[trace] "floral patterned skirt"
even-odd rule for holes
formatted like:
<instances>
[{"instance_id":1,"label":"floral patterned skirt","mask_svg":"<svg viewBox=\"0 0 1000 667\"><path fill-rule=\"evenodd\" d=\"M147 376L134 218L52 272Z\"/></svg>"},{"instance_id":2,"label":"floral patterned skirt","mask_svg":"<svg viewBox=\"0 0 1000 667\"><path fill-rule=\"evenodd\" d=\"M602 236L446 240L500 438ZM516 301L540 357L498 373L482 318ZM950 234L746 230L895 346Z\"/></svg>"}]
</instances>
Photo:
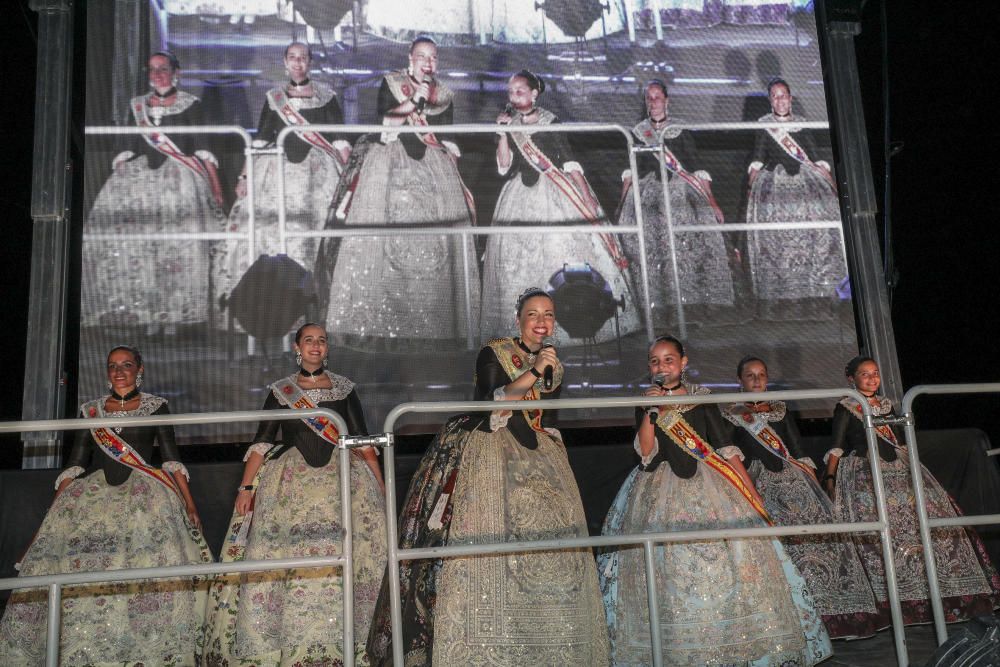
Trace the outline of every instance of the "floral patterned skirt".
<instances>
[{"instance_id":1,"label":"floral patterned skirt","mask_svg":"<svg viewBox=\"0 0 1000 667\"><path fill-rule=\"evenodd\" d=\"M816 664L832 654L831 643L804 583L777 539L761 539L679 542L654 547L655 576L665 665L689 667L734 664L749 667L803 667ZM692 479L678 478L665 462L649 473L637 468L628 476L606 519L603 532L609 535L711 528L764 526L763 520L740 493L720 475L700 464ZM610 548L597 558L612 644L612 665L633 667L652 664L652 656L643 547Z\"/></svg>"},{"instance_id":2,"label":"floral patterned skirt","mask_svg":"<svg viewBox=\"0 0 1000 667\"><path fill-rule=\"evenodd\" d=\"M343 657L343 591L340 567L329 567L244 574L218 578L212 587L210 615L204 660L205 665L245 666L340 665ZM276 459L266 462L261 472L252 518L244 549L229 539L223 547L223 560L248 560L340 555L342 550L339 456L336 452L327 466L311 468L294 447ZM384 496L372 472L359 456L351 455L351 467L355 612L354 616L355 654L359 664L368 664L363 647L386 565ZM234 523L242 518L234 515Z\"/></svg>"},{"instance_id":3,"label":"floral patterned skirt","mask_svg":"<svg viewBox=\"0 0 1000 667\"><path fill-rule=\"evenodd\" d=\"M211 562L211 555L199 532L189 528L183 506L173 492L140 473L132 472L126 482L115 487L106 483L103 471L74 480L55 500L23 562L21 576L132 568L159 567ZM200 650L208 585L187 580L160 580L63 587L60 665L142 664L148 666L193 665ZM44 665L46 621L46 590L19 590L12 595L0 626L0 665Z\"/></svg>"},{"instance_id":4,"label":"floral patterned skirt","mask_svg":"<svg viewBox=\"0 0 1000 667\"><path fill-rule=\"evenodd\" d=\"M931 535L946 619L951 622L991 613L1000 598L1000 580L987 555L983 544L973 529L960 527L932 528ZM914 497L907 456L901 451L894 462L880 461L892 538L895 568L905 624L927 623L932 620L923 550L918 529ZM874 491L869 463L867 457L847 456L841 459L838 468L835 510L838 521L864 522L877 520ZM855 540L879 604L887 608L888 603L881 544L878 535L857 535ZM923 479L929 518L956 517L960 512L947 493L930 472L923 468Z\"/></svg>"}]
</instances>

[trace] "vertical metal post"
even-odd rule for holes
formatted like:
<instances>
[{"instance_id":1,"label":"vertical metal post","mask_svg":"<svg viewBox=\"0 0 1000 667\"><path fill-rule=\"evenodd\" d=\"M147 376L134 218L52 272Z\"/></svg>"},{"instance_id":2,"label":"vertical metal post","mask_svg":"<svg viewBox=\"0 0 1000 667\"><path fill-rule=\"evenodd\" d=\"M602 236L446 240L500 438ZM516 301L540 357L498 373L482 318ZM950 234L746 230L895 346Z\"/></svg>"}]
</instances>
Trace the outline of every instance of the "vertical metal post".
<instances>
[{"instance_id":1,"label":"vertical metal post","mask_svg":"<svg viewBox=\"0 0 1000 667\"><path fill-rule=\"evenodd\" d=\"M930 599L936 638L939 645L947 641L948 637L931 535L922 475L922 467L919 460L915 424L912 413L905 414L907 420L904 427L911 476L914 488L914 495L920 535L928 580L928 595Z\"/></svg>"},{"instance_id":2,"label":"vertical metal post","mask_svg":"<svg viewBox=\"0 0 1000 667\"><path fill-rule=\"evenodd\" d=\"M58 418L63 399L64 331L66 314L70 184L69 143L73 41L73 20L71 0L31 0L30 7L39 14L35 106L34 154L31 212L33 223L32 252L22 416L25 420ZM54 432L23 434L24 445L22 467L27 468L59 467L61 461L60 435Z\"/></svg>"},{"instance_id":3,"label":"vertical metal post","mask_svg":"<svg viewBox=\"0 0 1000 667\"><path fill-rule=\"evenodd\" d=\"M659 3L654 1L650 3L652 7L651 10L653 14L657 42L662 42L664 38L663 31L662 20L659 7L656 5Z\"/></svg>"},{"instance_id":4,"label":"vertical metal post","mask_svg":"<svg viewBox=\"0 0 1000 667\"><path fill-rule=\"evenodd\" d=\"M460 237L461 243L461 247L464 291L463 291L466 316L466 333L467 339L466 350L474 350L477 342L474 338L475 334L473 323L470 268L468 254L468 235L463 233Z\"/></svg>"},{"instance_id":5,"label":"vertical metal post","mask_svg":"<svg viewBox=\"0 0 1000 667\"><path fill-rule=\"evenodd\" d=\"M646 325L647 339L651 344L655 336L650 303L649 272L646 252L645 231L645 222L643 216L639 187L637 165L632 138L626 135L629 166L632 176L632 194L636 218L638 249L640 268L643 305L643 309Z\"/></svg>"},{"instance_id":6,"label":"vertical metal post","mask_svg":"<svg viewBox=\"0 0 1000 667\"><path fill-rule=\"evenodd\" d=\"M279 245L281 253L287 254L287 246L286 225L287 215L285 207L286 203L286 185L284 168L285 164L285 151L283 142L278 142L276 146L276 151L278 182L278 207Z\"/></svg>"},{"instance_id":7,"label":"vertical metal post","mask_svg":"<svg viewBox=\"0 0 1000 667\"><path fill-rule=\"evenodd\" d=\"M58 667L60 648L61 602L61 585L52 583L49 587L47 617L46 640L46 667Z\"/></svg>"},{"instance_id":8,"label":"vertical metal post","mask_svg":"<svg viewBox=\"0 0 1000 667\"><path fill-rule=\"evenodd\" d=\"M658 602L658 597L656 589L655 574L654 543L648 539L643 542L644 552L644 560L647 588L647 599L649 611L650 634L653 663L653 667L662 667L663 662L662 651L662 639L660 633L660 628Z\"/></svg>"},{"instance_id":9,"label":"vertical metal post","mask_svg":"<svg viewBox=\"0 0 1000 667\"><path fill-rule=\"evenodd\" d=\"M884 391L897 405L902 396L902 382L898 363L888 295L876 226L877 203L872 176L853 38L860 32L860 22L827 21L825 3L817 3L818 34L827 75L825 79L831 131L839 150L836 162L836 174L846 238L849 245L849 273L865 349L879 361Z\"/></svg>"},{"instance_id":10,"label":"vertical metal post","mask_svg":"<svg viewBox=\"0 0 1000 667\"><path fill-rule=\"evenodd\" d=\"M633 45L636 41L636 34L634 22L635 13L634 0L625 0L623 2L626 14L626 23L629 43Z\"/></svg>"},{"instance_id":11,"label":"vertical metal post","mask_svg":"<svg viewBox=\"0 0 1000 667\"><path fill-rule=\"evenodd\" d=\"M343 610L343 667L353 667L355 660L353 564L353 527L351 497L351 454L344 442L345 433L340 435L339 452L342 516L343 537L342 544L342 555L345 559L342 572Z\"/></svg>"},{"instance_id":12,"label":"vertical metal post","mask_svg":"<svg viewBox=\"0 0 1000 667\"><path fill-rule=\"evenodd\" d=\"M899 667L907 667L909 663L905 639L904 623L899 599L890 526L885 498L885 487L882 479L879 455L871 410L866 401L859 401L864 411L864 422L868 451L868 458L872 473L876 502L877 518L884 526L880 533L886 583L891 615L894 640Z\"/></svg>"},{"instance_id":13,"label":"vertical metal post","mask_svg":"<svg viewBox=\"0 0 1000 667\"><path fill-rule=\"evenodd\" d=\"M682 294L676 248L676 236L673 229L672 216L669 188L669 174L666 168L663 152L664 144L664 136L662 132L658 138L660 151L658 157L664 202L664 211L670 247L671 268L674 284L679 333L682 340L687 340L687 331L682 299Z\"/></svg>"},{"instance_id":14,"label":"vertical metal post","mask_svg":"<svg viewBox=\"0 0 1000 667\"><path fill-rule=\"evenodd\" d=\"M402 617L398 552L399 547L398 536L398 521L396 511L396 494L395 449L391 441L383 450L386 511L386 529L388 553L388 567L390 603L391 637L393 663L395 667L403 667L404 654L403 649Z\"/></svg>"}]
</instances>

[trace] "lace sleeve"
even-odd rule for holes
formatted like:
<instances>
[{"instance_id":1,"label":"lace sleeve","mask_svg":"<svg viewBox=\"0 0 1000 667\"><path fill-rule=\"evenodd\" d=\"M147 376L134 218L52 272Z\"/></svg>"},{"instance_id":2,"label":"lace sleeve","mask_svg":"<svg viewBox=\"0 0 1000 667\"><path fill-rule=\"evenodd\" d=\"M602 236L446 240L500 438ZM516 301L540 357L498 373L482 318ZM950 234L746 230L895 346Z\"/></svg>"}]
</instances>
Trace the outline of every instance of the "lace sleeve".
<instances>
[{"instance_id":1,"label":"lace sleeve","mask_svg":"<svg viewBox=\"0 0 1000 667\"><path fill-rule=\"evenodd\" d=\"M272 443L264 442L257 442L249 447L243 458L244 463L248 460L251 454L256 453L262 456L266 455L270 448L274 446Z\"/></svg>"},{"instance_id":2,"label":"lace sleeve","mask_svg":"<svg viewBox=\"0 0 1000 667\"><path fill-rule=\"evenodd\" d=\"M509 420L513 413L512 410L505 409L503 410L495 410L490 413L490 431L494 432L506 427ZM506 397L503 387L499 387L493 391L493 401L504 401Z\"/></svg>"},{"instance_id":3,"label":"lace sleeve","mask_svg":"<svg viewBox=\"0 0 1000 667\"><path fill-rule=\"evenodd\" d=\"M84 468L77 466L72 466L63 471L55 480L55 487L57 490L63 481L69 479L75 479L85 472Z\"/></svg>"},{"instance_id":4,"label":"lace sleeve","mask_svg":"<svg viewBox=\"0 0 1000 667\"><path fill-rule=\"evenodd\" d=\"M654 437L653 442L653 446L650 452L647 456L643 456L641 452L641 446L639 440L638 432L635 437L633 445L636 453L640 458L643 467L647 467L655 459L659 452L659 443L658 438Z\"/></svg>"},{"instance_id":5,"label":"lace sleeve","mask_svg":"<svg viewBox=\"0 0 1000 667\"><path fill-rule=\"evenodd\" d=\"M727 460L737 456L741 462L746 460L742 451L736 446L730 445L721 448L717 450L720 456Z\"/></svg>"},{"instance_id":6,"label":"lace sleeve","mask_svg":"<svg viewBox=\"0 0 1000 667\"><path fill-rule=\"evenodd\" d=\"M163 463L162 469L172 474L181 473L190 482L190 474L184 465L178 461L167 461Z\"/></svg>"}]
</instances>

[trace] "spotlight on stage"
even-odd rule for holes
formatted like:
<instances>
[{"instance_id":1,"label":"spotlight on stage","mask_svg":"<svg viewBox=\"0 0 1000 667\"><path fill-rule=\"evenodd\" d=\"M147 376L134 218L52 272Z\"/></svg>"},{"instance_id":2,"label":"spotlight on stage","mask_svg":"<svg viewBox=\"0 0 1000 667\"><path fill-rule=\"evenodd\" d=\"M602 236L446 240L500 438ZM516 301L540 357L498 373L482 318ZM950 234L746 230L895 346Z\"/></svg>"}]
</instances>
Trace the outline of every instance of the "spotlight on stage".
<instances>
[{"instance_id":1,"label":"spotlight on stage","mask_svg":"<svg viewBox=\"0 0 1000 667\"><path fill-rule=\"evenodd\" d=\"M608 281L587 263L566 263L563 268L552 275L549 280L549 292L555 305L559 324L572 338L585 339L594 339L597 333L610 318L616 315L619 307L624 308L624 297L619 300L615 299Z\"/></svg>"}]
</instances>

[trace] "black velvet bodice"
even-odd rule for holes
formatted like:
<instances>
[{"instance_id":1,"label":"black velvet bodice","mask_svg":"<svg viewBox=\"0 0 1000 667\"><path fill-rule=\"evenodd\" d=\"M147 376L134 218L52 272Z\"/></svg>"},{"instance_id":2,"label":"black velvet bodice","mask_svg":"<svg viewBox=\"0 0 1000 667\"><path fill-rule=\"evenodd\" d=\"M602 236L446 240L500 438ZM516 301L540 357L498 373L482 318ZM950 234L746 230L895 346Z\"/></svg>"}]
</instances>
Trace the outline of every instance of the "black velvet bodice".
<instances>
[{"instance_id":1,"label":"black velvet bodice","mask_svg":"<svg viewBox=\"0 0 1000 667\"><path fill-rule=\"evenodd\" d=\"M384 117L393 109L400 105L403 101L397 99L393 94L387 81L384 78L378 91L377 110L380 118ZM421 160L424 156L428 147L414 134L401 132L398 136L408 156L416 160ZM442 112L434 114L426 114L425 118L428 125L433 126L453 125L453 115L454 111L452 103L448 105ZM447 136L435 133L436 138L441 141L449 138Z\"/></svg>"},{"instance_id":2,"label":"black velvet bodice","mask_svg":"<svg viewBox=\"0 0 1000 667\"><path fill-rule=\"evenodd\" d=\"M780 457L769 451L755 439L753 435L744 428L736 426L733 435L734 444L740 449L744 456L744 466L749 467L750 463L755 460L760 461L765 468L773 472L780 472L786 464ZM794 420L789 413L781 420L768 422L769 425L781 439L792 458L799 459L806 456L802 450L799 432Z\"/></svg>"},{"instance_id":3,"label":"black velvet bodice","mask_svg":"<svg viewBox=\"0 0 1000 667\"><path fill-rule=\"evenodd\" d=\"M326 104L312 108L300 108L297 112L311 124L319 125L324 124L344 124L344 117L338 99L334 94ZM287 125L266 100L260 115L256 139L265 141L271 144L275 143L278 133ZM285 152L289 163L300 163L305 160L312 146L302 140L298 134L293 134L284 141ZM326 132L321 135L331 143L338 140L351 140L345 135Z\"/></svg>"},{"instance_id":4,"label":"black velvet bodice","mask_svg":"<svg viewBox=\"0 0 1000 667\"><path fill-rule=\"evenodd\" d=\"M706 442L716 450L733 444L732 437L732 427L721 415L715 405L699 404L684 412L683 417ZM654 425L654 430L657 441L658 451L648 464L639 466L645 472L653 472L661 463L668 462L674 475L686 479L694 477L699 461L682 450L662 429ZM637 429L642 420L650 420L650 415L642 408L636 408Z\"/></svg>"},{"instance_id":5,"label":"black velvet bodice","mask_svg":"<svg viewBox=\"0 0 1000 667\"><path fill-rule=\"evenodd\" d=\"M841 448L844 452L844 456L852 455L864 457L868 456L868 446L863 423L844 406L838 403L833 413L833 434L831 448ZM878 449L880 458L887 462L895 461L897 457L896 450L881 438L877 438ZM904 440L900 431L895 427L891 427L899 444L903 444ZM896 416L893 409L887 414L881 416Z\"/></svg>"},{"instance_id":6,"label":"black velvet bodice","mask_svg":"<svg viewBox=\"0 0 1000 667\"><path fill-rule=\"evenodd\" d=\"M185 127L207 124L203 116L201 102L196 99L185 109L179 113L163 115L160 126L175 145L186 155L193 155L198 149L211 150L211 136L207 135L172 133L168 132L170 127ZM128 160L131 161L146 156L149 169L158 169L168 159L165 155L151 147L143 137L138 135L132 135L124 138L123 150L127 149L133 151L135 155ZM133 113L130 117L133 126L137 126Z\"/></svg>"},{"instance_id":7,"label":"black velvet bodice","mask_svg":"<svg viewBox=\"0 0 1000 667\"><path fill-rule=\"evenodd\" d=\"M329 463L335 448L325 440L316 435L314 431L301 420L264 421L260 424L252 442L277 443L279 430L283 445L297 448L308 465L315 468L322 467ZM317 402L317 407L328 408L340 414L346 420L349 435L368 435L362 406L356 392L352 389L344 398L337 400L325 400ZM289 409L274 396L273 390L265 401L263 409L268 410Z\"/></svg>"},{"instance_id":8,"label":"black velvet bodice","mask_svg":"<svg viewBox=\"0 0 1000 667\"><path fill-rule=\"evenodd\" d=\"M801 167L801 163L786 152L770 135L767 131L757 132L751 161L758 161L764 164L762 169L772 171L780 164L784 166L785 171L790 175L797 175ZM829 155L821 155L813 132L809 130L801 130L790 134L806 153L809 159L814 162L825 160L829 161Z\"/></svg>"},{"instance_id":9,"label":"black velvet bodice","mask_svg":"<svg viewBox=\"0 0 1000 667\"><path fill-rule=\"evenodd\" d=\"M566 136L561 133L534 133L529 135L532 141L551 161L555 167L562 169L565 163L574 160L573 154ZM523 156L513 139L508 134L508 143L512 156L511 165L504 177L505 181L519 176L525 186L531 187L538 183L541 175ZM553 116L547 124L556 124L560 122L558 117ZM542 114L542 109L537 112Z\"/></svg>"},{"instance_id":10,"label":"black velvet bodice","mask_svg":"<svg viewBox=\"0 0 1000 667\"><path fill-rule=\"evenodd\" d=\"M678 136L666 139L664 143L677 159L685 171L694 172L701 168L699 164L698 154L694 139L690 132L683 131ZM636 163L639 177L635 180L640 180L652 172L658 181L661 177L658 153L641 152L636 154ZM673 179L676 175L668 171L668 179Z\"/></svg>"}]
</instances>

